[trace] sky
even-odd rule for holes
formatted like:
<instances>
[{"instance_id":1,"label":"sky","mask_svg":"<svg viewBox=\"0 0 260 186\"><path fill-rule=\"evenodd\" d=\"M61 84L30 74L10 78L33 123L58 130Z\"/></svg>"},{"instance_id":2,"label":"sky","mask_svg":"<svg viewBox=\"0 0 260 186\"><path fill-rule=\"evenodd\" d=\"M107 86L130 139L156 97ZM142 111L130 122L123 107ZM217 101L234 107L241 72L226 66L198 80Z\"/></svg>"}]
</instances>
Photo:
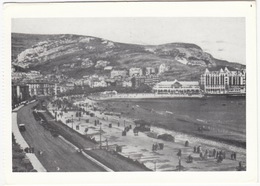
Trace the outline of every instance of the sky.
<instances>
[{"instance_id":1,"label":"sky","mask_svg":"<svg viewBox=\"0 0 260 186\"><path fill-rule=\"evenodd\" d=\"M123 18L110 18L105 18L18 18L12 20L12 33L19 33L42 34L75 34L99 37L105 39L117 42L140 44L150 44L154 45L177 42L192 43L199 45L204 51L212 54L215 58L246 64L246 57L245 44L246 40L245 31L245 19L243 18L192 18L162 17L150 18L135 17Z\"/></svg>"}]
</instances>

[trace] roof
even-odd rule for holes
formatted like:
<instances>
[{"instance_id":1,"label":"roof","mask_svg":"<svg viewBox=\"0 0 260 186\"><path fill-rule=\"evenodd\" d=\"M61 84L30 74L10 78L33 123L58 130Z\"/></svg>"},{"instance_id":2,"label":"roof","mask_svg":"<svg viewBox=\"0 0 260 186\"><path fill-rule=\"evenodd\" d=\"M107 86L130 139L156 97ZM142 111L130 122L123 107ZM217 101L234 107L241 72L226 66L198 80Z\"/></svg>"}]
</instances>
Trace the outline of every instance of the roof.
<instances>
[{"instance_id":1,"label":"roof","mask_svg":"<svg viewBox=\"0 0 260 186\"><path fill-rule=\"evenodd\" d=\"M173 81L163 81L158 83L157 85L161 85L168 86L166 85L170 86L176 83L178 83L182 85L183 86L199 86L199 82L197 81L180 81L177 80Z\"/></svg>"},{"instance_id":2,"label":"roof","mask_svg":"<svg viewBox=\"0 0 260 186\"><path fill-rule=\"evenodd\" d=\"M180 84L186 86L199 86L199 82L197 81L179 81Z\"/></svg>"},{"instance_id":3,"label":"roof","mask_svg":"<svg viewBox=\"0 0 260 186\"><path fill-rule=\"evenodd\" d=\"M207 70L212 71L218 71L222 70L220 69L225 70L226 67L229 71L238 71L238 70L232 67L222 66L215 66L217 67L212 67Z\"/></svg>"},{"instance_id":4,"label":"roof","mask_svg":"<svg viewBox=\"0 0 260 186\"><path fill-rule=\"evenodd\" d=\"M175 81L162 81L157 84L164 85L171 85L177 82L177 80L173 80Z\"/></svg>"},{"instance_id":5,"label":"roof","mask_svg":"<svg viewBox=\"0 0 260 186\"><path fill-rule=\"evenodd\" d=\"M24 83L12 83L12 86L29 86Z\"/></svg>"},{"instance_id":6,"label":"roof","mask_svg":"<svg viewBox=\"0 0 260 186\"><path fill-rule=\"evenodd\" d=\"M104 67L104 70L112 70L114 68L111 66L108 66Z\"/></svg>"}]
</instances>

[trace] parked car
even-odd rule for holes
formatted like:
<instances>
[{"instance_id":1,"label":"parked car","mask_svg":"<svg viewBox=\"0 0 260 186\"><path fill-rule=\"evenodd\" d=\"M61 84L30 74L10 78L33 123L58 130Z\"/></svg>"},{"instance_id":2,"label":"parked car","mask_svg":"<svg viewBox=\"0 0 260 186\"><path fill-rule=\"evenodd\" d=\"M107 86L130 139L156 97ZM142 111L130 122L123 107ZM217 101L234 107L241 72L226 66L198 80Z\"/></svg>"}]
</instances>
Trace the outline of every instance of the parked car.
<instances>
[{"instance_id":1,"label":"parked car","mask_svg":"<svg viewBox=\"0 0 260 186\"><path fill-rule=\"evenodd\" d=\"M25 124L19 124L18 126L20 131L26 131Z\"/></svg>"}]
</instances>

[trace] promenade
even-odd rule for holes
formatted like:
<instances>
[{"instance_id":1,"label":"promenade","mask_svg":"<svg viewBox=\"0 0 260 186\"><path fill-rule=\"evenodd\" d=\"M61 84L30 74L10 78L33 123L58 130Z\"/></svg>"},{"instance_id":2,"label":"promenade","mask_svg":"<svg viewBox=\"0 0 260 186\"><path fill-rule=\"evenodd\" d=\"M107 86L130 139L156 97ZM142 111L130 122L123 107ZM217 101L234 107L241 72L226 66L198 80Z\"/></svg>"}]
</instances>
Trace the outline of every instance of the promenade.
<instances>
[{"instance_id":1,"label":"promenade","mask_svg":"<svg viewBox=\"0 0 260 186\"><path fill-rule=\"evenodd\" d=\"M103 100L120 99L159 99L166 98L164 99L171 98L201 98L204 96L201 94L195 94L191 95L185 94L163 94L145 93L119 93L115 94L102 94L95 96L96 95L90 96L89 97L90 99L97 100Z\"/></svg>"},{"instance_id":2,"label":"promenade","mask_svg":"<svg viewBox=\"0 0 260 186\"><path fill-rule=\"evenodd\" d=\"M182 163L186 170L193 171L206 171L210 170L214 171L223 170L236 170L239 161L245 161L245 150L218 142L203 139L189 135L156 127L151 126L151 132L147 132L145 133L139 132L138 136L134 135L133 130L128 131L125 137L121 135L125 127L132 126L132 129L135 125L132 119L115 116L109 116L99 111L94 111L92 107L96 107L95 101L87 99L80 101L76 101L74 104L94 114L95 116L84 115L81 117L76 117L76 112L72 111L65 113L64 112L60 115L61 111L58 111L50 105L48 108L54 116L54 111L56 110L58 115L57 119L62 121L63 123L67 123L67 126L84 135L90 136L100 143L100 131L101 133L101 142L103 147L113 148L117 145L122 146L122 155L138 161L144 163L145 166L153 170L160 171L169 171L176 170L179 160L177 154L180 149L182 150ZM199 153L194 153L193 148L195 146L201 146L204 153L206 150L211 151L214 149L225 151L227 158L221 163L217 163L217 160L211 157L206 159L201 159ZM162 134L170 134L175 137L175 142L161 140L156 137ZM152 148L153 144L164 143L164 150L153 151ZM232 151L240 152L239 153L237 160L231 160L230 157ZM192 155L194 159L194 163L187 163L186 158L190 155ZM95 120L99 120L102 125L95 125ZM187 140L190 142L188 148L184 145ZM65 122L68 120L74 121L72 122Z\"/></svg>"}]
</instances>

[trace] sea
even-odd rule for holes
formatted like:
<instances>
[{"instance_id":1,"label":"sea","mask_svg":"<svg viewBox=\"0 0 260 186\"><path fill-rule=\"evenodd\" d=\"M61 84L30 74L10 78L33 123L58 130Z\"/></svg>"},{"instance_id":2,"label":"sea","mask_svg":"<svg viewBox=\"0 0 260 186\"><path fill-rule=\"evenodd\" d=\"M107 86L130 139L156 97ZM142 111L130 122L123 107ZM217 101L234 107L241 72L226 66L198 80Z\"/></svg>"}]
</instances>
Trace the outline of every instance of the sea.
<instances>
[{"instance_id":1,"label":"sea","mask_svg":"<svg viewBox=\"0 0 260 186\"><path fill-rule=\"evenodd\" d=\"M223 139L226 141L232 142L232 140L242 142L246 142L246 97L218 97L195 98L153 99L132 99L110 100L102 101L107 110L116 112L120 112L126 117L138 120L145 120L155 126L186 133L204 136L211 138ZM198 127L205 127L206 131L198 131Z\"/></svg>"}]
</instances>

